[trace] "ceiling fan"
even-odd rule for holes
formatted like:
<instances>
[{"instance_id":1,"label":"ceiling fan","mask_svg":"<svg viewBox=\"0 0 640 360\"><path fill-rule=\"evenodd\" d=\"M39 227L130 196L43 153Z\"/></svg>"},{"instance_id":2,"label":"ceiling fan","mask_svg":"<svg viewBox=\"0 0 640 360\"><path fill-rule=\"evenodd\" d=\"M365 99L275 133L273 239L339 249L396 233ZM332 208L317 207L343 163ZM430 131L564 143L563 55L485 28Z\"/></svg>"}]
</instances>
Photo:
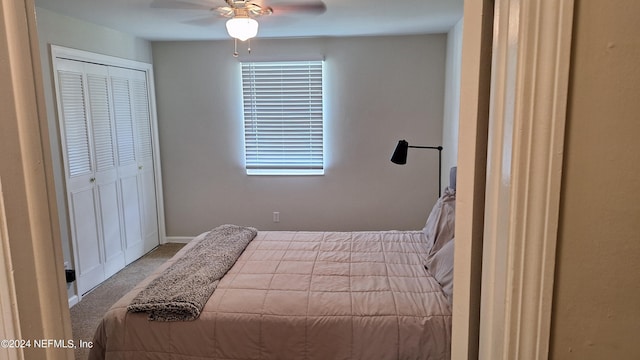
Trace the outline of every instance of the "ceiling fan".
<instances>
[{"instance_id":1,"label":"ceiling fan","mask_svg":"<svg viewBox=\"0 0 640 360\"><path fill-rule=\"evenodd\" d=\"M253 1L245 0L224 0L227 5L221 6L217 6L218 1L212 0L153 0L151 4L151 8L179 9L188 10L204 10L215 13L219 17L227 18L226 27L229 35L235 39L243 41L255 37L258 31L258 23L255 18L263 16L274 15L303 14L319 14L326 11L326 5L320 0L310 0L299 2L276 2L267 7L262 0ZM198 19L188 22L198 24L210 23L211 17L204 19Z\"/></svg>"}]
</instances>

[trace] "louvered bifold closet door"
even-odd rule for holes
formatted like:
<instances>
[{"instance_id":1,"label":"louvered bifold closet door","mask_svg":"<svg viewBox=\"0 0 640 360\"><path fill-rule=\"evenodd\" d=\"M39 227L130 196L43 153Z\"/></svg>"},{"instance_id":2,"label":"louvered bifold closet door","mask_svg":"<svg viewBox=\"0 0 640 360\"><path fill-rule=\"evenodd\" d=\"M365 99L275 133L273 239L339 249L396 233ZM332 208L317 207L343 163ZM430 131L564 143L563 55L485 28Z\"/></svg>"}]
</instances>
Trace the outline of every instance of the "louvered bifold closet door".
<instances>
[{"instance_id":1,"label":"louvered bifold closet door","mask_svg":"<svg viewBox=\"0 0 640 360\"><path fill-rule=\"evenodd\" d=\"M116 137L108 80L108 67L100 65L85 63L85 68L89 105L95 163L95 193L97 198L100 235L103 255L105 278L110 277L125 266L125 260L122 239L122 227L119 212L120 205L118 196L120 192L118 181L118 175L116 157Z\"/></svg>"},{"instance_id":2,"label":"louvered bifold closet door","mask_svg":"<svg viewBox=\"0 0 640 360\"><path fill-rule=\"evenodd\" d=\"M136 126L134 122L134 113L131 84L133 75L136 71L122 68L110 67L109 72L113 102L117 139L117 155L118 178L121 191L120 197L121 209L120 213L124 229L124 244L125 260L127 264L137 259L144 254L144 246L142 234L142 211L140 201L142 191L138 175L138 166L136 148Z\"/></svg>"},{"instance_id":3,"label":"louvered bifold closet door","mask_svg":"<svg viewBox=\"0 0 640 360\"><path fill-rule=\"evenodd\" d=\"M53 60L61 144L64 163L65 181L74 265L77 276L77 293L80 297L103 281L159 244L159 226L154 159L155 112L153 111L150 84L147 80L149 67L140 65L140 71L118 66L99 64L99 60L119 62L96 55L95 62L92 55L82 52L75 61L76 51L52 48Z\"/></svg>"},{"instance_id":4,"label":"louvered bifold closet door","mask_svg":"<svg viewBox=\"0 0 640 360\"><path fill-rule=\"evenodd\" d=\"M149 251L159 244L157 202L155 178L155 174L153 164L153 141L151 121L151 110L149 98L149 88L147 80L147 73L140 71L136 71L132 74L131 83L131 95L133 107L133 114L136 133L136 156L138 164L138 175L140 190L140 200L142 224L142 233L144 248L145 252Z\"/></svg>"},{"instance_id":5,"label":"louvered bifold closet door","mask_svg":"<svg viewBox=\"0 0 640 360\"><path fill-rule=\"evenodd\" d=\"M104 267L99 236L98 219L96 201L94 194L94 169L89 122L89 111L86 100L87 94L83 63L63 60L58 61L55 75L57 84L60 129L64 163L72 241L73 241L78 290L80 294L89 290L104 280Z\"/></svg>"},{"instance_id":6,"label":"louvered bifold closet door","mask_svg":"<svg viewBox=\"0 0 640 360\"><path fill-rule=\"evenodd\" d=\"M113 119L111 112L111 104L108 86L108 74L107 67L88 63L66 60L58 60L56 64L56 77L61 134L71 229L71 235L74 246L78 291L82 295L124 266L124 255L121 242L121 225L118 213L119 205Z\"/></svg>"}]
</instances>

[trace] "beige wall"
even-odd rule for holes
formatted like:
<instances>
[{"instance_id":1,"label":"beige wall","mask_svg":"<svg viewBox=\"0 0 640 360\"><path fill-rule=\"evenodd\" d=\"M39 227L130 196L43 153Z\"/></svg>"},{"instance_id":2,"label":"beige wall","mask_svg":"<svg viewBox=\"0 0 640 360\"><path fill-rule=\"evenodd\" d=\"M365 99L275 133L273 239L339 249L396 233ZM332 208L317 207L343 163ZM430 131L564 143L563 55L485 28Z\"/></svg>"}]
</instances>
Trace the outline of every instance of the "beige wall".
<instances>
[{"instance_id":1,"label":"beige wall","mask_svg":"<svg viewBox=\"0 0 640 360\"><path fill-rule=\"evenodd\" d=\"M389 161L397 141L404 138L414 145L441 144L445 79L446 34L420 36L323 39L256 40L252 43L252 59L325 58L326 112L326 170L324 176L298 177L246 176L243 166L243 139L239 64L232 54L234 44L230 41L198 42L154 42L153 47L167 231L167 236L192 236L223 223L253 225L262 230L302 229L307 230L421 229L437 197L437 151L410 149L408 165L398 166ZM273 211L280 212L280 223L272 223Z\"/></svg>"},{"instance_id":2,"label":"beige wall","mask_svg":"<svg viewBox=\"0 0 640 360\"><path fill-rule=\"evenodd\" d=\"M636 20L640 11L640 2L633 0L589 0L576 2L574 37L568 113L565 164L561 205L555 292L554 297L550 359L640 359L640 184L640 53L640 23Z\"/></svg>"}]
</instances>

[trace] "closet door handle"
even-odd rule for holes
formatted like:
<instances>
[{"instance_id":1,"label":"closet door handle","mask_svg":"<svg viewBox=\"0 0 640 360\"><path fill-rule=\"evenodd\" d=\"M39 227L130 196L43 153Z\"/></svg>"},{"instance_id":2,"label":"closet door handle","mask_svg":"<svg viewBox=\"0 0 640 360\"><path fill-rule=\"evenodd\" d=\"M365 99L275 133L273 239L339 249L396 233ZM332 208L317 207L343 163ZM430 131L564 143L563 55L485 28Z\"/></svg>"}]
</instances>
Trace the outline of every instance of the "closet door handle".
<instances>
[{"instance_id":1,"label":"closet door handle","mask_svg":"<svg viewBox=\"0 0 640 360\"><path fill-rule=\"evenodd\" d=\"M95 179L97 178L94 177L90 178L89 182L90 181L92 183L93 183L97 180Z\"/></svg>"},{"instance_id":2,"label":"closet door handle","mask_svg":"<svg viewBox=\"0 0 640 360\"><path fill-rule=\"evenodd\" d=\"M142 170L143 168L143 166L141 165L137 167L139 168L137 169Z\"/></svg>"}]
</instances>

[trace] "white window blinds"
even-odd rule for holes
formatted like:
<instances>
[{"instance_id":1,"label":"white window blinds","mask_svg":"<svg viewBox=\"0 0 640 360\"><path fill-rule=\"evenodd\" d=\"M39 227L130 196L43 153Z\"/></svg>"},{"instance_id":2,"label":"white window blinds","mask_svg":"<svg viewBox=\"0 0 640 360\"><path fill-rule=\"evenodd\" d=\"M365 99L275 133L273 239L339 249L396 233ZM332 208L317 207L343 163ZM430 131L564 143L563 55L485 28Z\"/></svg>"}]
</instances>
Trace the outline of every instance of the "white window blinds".
<instances>
[{"instance_id":1,"label":"white window blinds","mask_svg":"<svg viewBox=\"0 0 640 360\"><path fill-rule=\"evenodd\" d=\"M246 168L248 174L323 174L323 61L295 61L291 62L242 62L242 80L243 94Z\"/></svg>"}]
</instances>

